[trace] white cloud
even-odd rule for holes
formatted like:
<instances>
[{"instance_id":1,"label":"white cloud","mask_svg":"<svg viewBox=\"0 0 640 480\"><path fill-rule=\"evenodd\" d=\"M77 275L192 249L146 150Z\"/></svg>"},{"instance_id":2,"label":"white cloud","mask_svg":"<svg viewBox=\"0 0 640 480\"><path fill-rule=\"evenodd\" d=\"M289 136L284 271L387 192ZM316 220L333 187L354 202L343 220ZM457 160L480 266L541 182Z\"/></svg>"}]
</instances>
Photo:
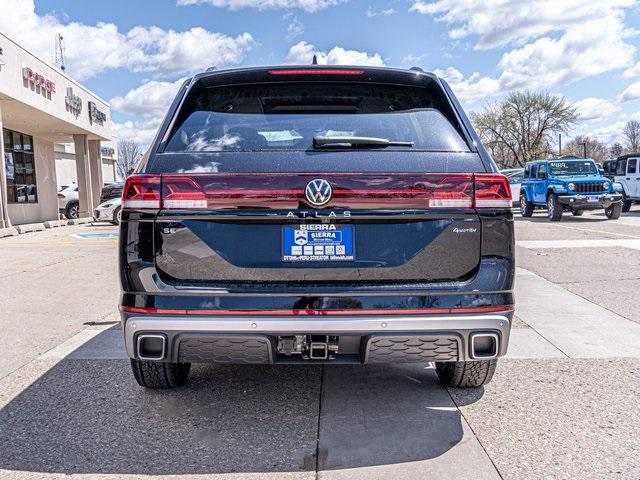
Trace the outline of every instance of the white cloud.
<instances>
[{"instance_id":1,"label":"white cloud","mask_svg":"<svg viewBox=\"0 0 640 480\"><path fill-rule=\"evenodd\" d=\"M371 7L369 6L366 11L366 14L367 18L371 18L381 16L387 16L392 15L396 13L395 9L391 8L380 10L375 10Z\"/></svg>"},{"instance_id":2,"label":"white cloud","mask_svg":"<svg viewBox=\"0 0 640 480\"><path fill-rule=\"evenodd\" d=\"M620 112L622 108L610 101L602 98L588 97L573 103L573 106L577 109L580 120L591 120L604 119L610 117L616 113Z\"/></svg>"},{"instance_id":3,"label":"white cloud","mask_svg":"<svg viewBox=\"0 0 640 480\"><path fill-rule=\"evenodd\" d=\"M417 55L413 54L409 54L405 56L401 59L401 63L406 64L416 65L420 63L422 60L428 56L428 54L424 53L426 54Z\"/></svg>"},{"instance_id":4,"label":"white cloud","mask_svg":"<svg viewBox=\"0 0 640 480\"><path fill-rule=\"evenodd\" d=\"M162 117L151 117L133 121L129 120L122 123L112 121L111 124L112 131L115 141L126 139L127 140L134 140L145 148L150 145L157 131L162 120Z\"/></svg>"},{"instance_id":5,"label":"white cloud","mask_svg":"<svg viewBox=\"0 0 640 480\"><path fill-rule=\"evenodd\" d=\"M625 71L623 76L626 78L631 78L640 76L640 61L633 66Z\"/></svg>"},{"instance_id":6,"label":"white cloud","mask_svg":"<svg viewBox=\"0 0 640 480\"><path fill-rule=\"evenodd\" d=\"M451 86L458 98L464 102L472 102L476 100L494 95L501 92L501 88L500 81L489 77L483 77L477 72L475 72L465 79L463 73L453 67L449 67L444 70L438 69L433 70L435 74L445 79Z\"/></svg>"},{"instance_id":7,"label":"white cloud","mask_svg":"<svg viewBox=\"0 0 640 480\"><path fill-rule=\"evenodd\" d=\"M297 16L293 16L289 25L287 29L287 39L290 40L303 34L305 30L304 25L298 18ZM284 17L289 18L290 16L289 14Z\"/></svg>"},{"instance_id":8,"label":"white cloud","mask_svg":"<svg viewBox=\"0 0 640 480\"><path fill-rule=\"evenodd\" d=\"M185 79L182 78L174 82L149 81L129 91L126 95L114 97L110 101L112 109L119 112L131 115L139 115L148 117L153 116L162 117L165 113Z\"/></svg>"},{"instance_id":9,"label":"white cloud","mask_svg":"<svg viewBox=\"0 0 640 480\"><path fill-rule=\"evenodd\" d=\"M150 72L155 76L184 74L206 69L215 58L218 67L238 64L243 60L245 52L254 46L253 38L248 32L234 37L197 28L181 32L153 27L135 27L127 32L120 32L116 24L99 22L95 25L88 25L78 22L65 23L51 14L40 15L36 14L33 0L0 0L0 31L19 42L29 50L46 59L50 58L54 36L61 33L65 41L68 73L81 80L89 78L109 69L127 68L137 72Z\"/></svg>"},{"instance_id":10,"label":"white cloud","mask_svg":"<svg viewBox=\"0 0 640 480\"><path fill-rule=\"evenodd\" d=\"M617 98L618 102L625 102L638 99L640 98L640 82L635 82L627 87Z\"/></svg>"},{"instance_id":11,"label":"white cloud","mask_svg":"<svg viewBox=\"0 0 640 480\"><path fill-rule=\"evenodd\" d=\"M275 9L301 9L312 13L337 4L342 3L347 0L178 0L177 4L182 6L195 5L208 5L236 10L246 8L255 8L260 10Z\"/></svg>"},{"instance_id":12,"label":"white cloud","mask_svg":"<svg viewBox=\"0 0 640 480\"><path fill-rule=\"evenodd\" d=\"M625 8L634 5L636 0L522 0L515 1L497 0L488 2L484 0L414 0L411 10L432 16L449 26L449 37L456 39L472 37L475 49L490 49L515 44L513 48L503 54L497 66L500 73L493 76L484 76L474 72L469 78L459 77L451 80L452 86L463 100L472 101L483 97L521 88L539 89L567 85L579 80L613 70L628 68L632 65L636 48L626 41L634 32L624 26Z\"/></svg>"},{"instance_id":13,"label":"white cloud","mask_svg":"<svg viewBox=\"0 0 640 480\"><path fill-rule=\"evenodd\" d=\"M558 38L543 37L523 46L504 53L497 66L502 71L496 78L474 74L465 80L459 79L451 82L455 92L461 91L460 95L463 100L474 100L485 96L522 88L538 89L570 84L581 79L613 70L624 68L632 63L636 48L624 41L624 27L619 18L608 17L588 21L579 28L569 30Z\"/></svg>"},{"instance_id":14,"label":"white cloud","mask_svg":"<svg viewBox=\"0 0 640 480\"><path fill-rule=\"evenodd\" d=\"M384 62L379 53L370 54L363 51L349 50L336 46L327 52L317 50L315 46L304 41L300 41L295 45L291 47L285 61L290 64L296 64L300 65L311 64L312 59L314 54L317 55L318 63L329 65L349 65L372 66L384 66Z\"/></svg>"},{"instance_id":15,"label":"white cloud","mask_svg":"<svg viewBox=\"0 0 640 480\"><path fill-rule=\"evenodd\" d=\"M471 36L477 37L476 49L489 49L515 42L522 44L526 41L553 32L565 31L574 28L581 28L588 21L606 18L619 18L622 14L622 9L633 6L636 0L520 0L516 1L502 0L489 1L483 0L439 0L433 1L415 0L410 11L433 16L438 20L452 26L449 32L450 38L459 39Z\"/></svg>"}]
</instances>

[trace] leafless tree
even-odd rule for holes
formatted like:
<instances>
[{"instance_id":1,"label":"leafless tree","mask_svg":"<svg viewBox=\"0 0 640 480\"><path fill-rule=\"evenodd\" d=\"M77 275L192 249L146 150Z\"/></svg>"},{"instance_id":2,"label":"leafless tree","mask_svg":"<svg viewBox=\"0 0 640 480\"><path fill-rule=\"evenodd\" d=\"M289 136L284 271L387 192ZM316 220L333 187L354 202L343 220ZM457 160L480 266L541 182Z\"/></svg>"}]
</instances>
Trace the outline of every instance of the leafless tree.
<instances>
[{"instance_id":1,"label":"leafless tree","mask_svg":"<svg viewBox=\"0 0 640 480\"><path fill-rule=\"evenodd\" d=\"M487 104L482 112L472 114L472 121L483 143L498 164L505 168L523 166L526 161L537 158L544 158L552 155L556 135L560 132L566 132L577 120L576 109L569 104L564 97L545 92L516 91L509 94L504 100Z\"/></svg>"},{"instance_id":2,"label":"leafless tree","mask_svg":"<svg viewBox=\"0 0 640 480\"><path fill-rule=\"evenodd\" d=\"M606 144L594 138L586 136L577 136L566 144L563 149L563 155L572 155L579 158L583 158L586 150L586 158L590 158L601 164L609 158L609 150Z\"/></svg>"},{"instance_id":3,"label":"leafless tree","mask_svg":"<svg viewBox=\"0 0 640 480\"><path fill-rule=\"evenodd\" d=\"M135 141L127 139L118 140L117 147L117 157L116 162L118 173L121 178L126 179L139 162L142 155L142 150L140 145Z\"/></svg>"},{"instance_id":4,"label":"leafless tree","mask_svg":"<svg viewBox=\"0 0 640 480\"><path fill-rule=\"evenodd\" d=\"M626 150L630 153L636 153L640 151L640 122L636 120L629 120L626 124L623 130L623 134L625 146Z\"/></svg>"},{"instance_id":5,"label":"leafless tree","mask_svg":"<svg viewBox=\"0 0 640 480\"><path fill-rule=\"evenodd\" d=\"M609 150L609 154L610 158L616 159L622 155L624 151L624 149L621 143L617 142L611 146Z\"/></svg>"}]
</instances>

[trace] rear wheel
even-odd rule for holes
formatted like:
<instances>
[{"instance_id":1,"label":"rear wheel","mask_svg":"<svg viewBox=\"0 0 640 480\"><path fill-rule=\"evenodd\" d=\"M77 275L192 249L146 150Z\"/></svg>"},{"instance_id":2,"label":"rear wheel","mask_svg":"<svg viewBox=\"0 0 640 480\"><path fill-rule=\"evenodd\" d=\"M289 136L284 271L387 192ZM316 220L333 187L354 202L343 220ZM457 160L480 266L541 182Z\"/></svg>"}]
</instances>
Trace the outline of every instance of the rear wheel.
<instances>
[{"instance_id":1,"label":"rear wheel","mask_svg":"<svg viewBox=\"0 0 640 480\"><path fill-rule=\"evenodd\" d=\"M561 221L563 213L563 208L555 195L552 193L547 196L547 202L548 217L550 221Z\"/></svg>"},{"instance_id":2,"label":"rear wheel","mask_svg":"<svg viewBox=\"0 0 640 480\"><path fill-rule=\"evenodd\" d=\"M185 384L190 370L191 363L175 363L153 362L131 359L131 365L134 376L139 385L151 389L166 389L178 387Z\"/></svg>"},{"instance_id":3,"label":"rear wheel","mask_svg":"<svg viewBox=\"0 0 640 480\"><path fill-rule=\"evenodd\" d=\"M612 204L607 208L605 209L605 213L608 219L619 219L624 206L620 203L614 203L616 204Z\"/></svg>"},{"instance_id":4,"label":"rear wheel","mask_svg":"<svg viewBox=\"0 0 640 480\"><path fill-rule=\"evenodd\" d=\"M497 358L490 360L469 361L457 362L436 362L435 366L437 374L441 383L446 386L460 388L476 388L488 384L491 380L494 374L497 364Z\"/></svg>"},{"instance_id":5,"label":"rear wheel","mask_svg":"<svg viewBox=\"0 0 640 480\"><path fill-rule=\"evenodd\" d=\"M65 215L67 219L77 219L79 215L79 203L77 202L69 202L66 207L65 211Z\"/></svg>"},{"instance_id":6,"label":"rear wheel","mask_svg":"<svg viewBox=\"0 0 640 480\"><path fill-rule=\"evenodd\" d=\"M119 207L114 211L113 216L113 220L110 222L113 223L114 225L118 225L120 224L121 214L121 208Z\"/></svg>"},{"instance_id":7,"label":"rear wheel","mask_svg":"<svg viewBox=\"0 0 640 480\"><path fill-rule=\"evenodd\" d=\"M582 210L573 210L572 213L574 216L582 216L584 213L584 211Z\"/></svg>"},{"instance_id":8,"label":"rear wheel","mask_svg":"<svg viewBox=\"0 0 640 480\"><path fill-rule=\"evenodd\" d=\"M524 217L531 217L533 213L534 207L534 205L528 201L528 200L525 193L522 193L520 197L520 202L521 216Z\"/></svg>"}]
</instances>

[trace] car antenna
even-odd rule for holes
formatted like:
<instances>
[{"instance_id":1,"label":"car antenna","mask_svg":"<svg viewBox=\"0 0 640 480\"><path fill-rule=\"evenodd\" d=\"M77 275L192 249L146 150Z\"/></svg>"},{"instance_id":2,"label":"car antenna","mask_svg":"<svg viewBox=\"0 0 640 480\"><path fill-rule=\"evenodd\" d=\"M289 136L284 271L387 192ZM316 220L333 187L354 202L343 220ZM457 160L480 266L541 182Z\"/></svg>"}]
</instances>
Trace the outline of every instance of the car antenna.
<instances>
[{"instance_id":1,"label":"car antenna","mask_svg":"<svg viewBox=\"0 0 640 480\"><path fill-rule=\"evenodd\" d=\"M318 61L317 56L318 55L314 54L312 60L312 65L318 65Z\"/></svg>"}]
</instances>

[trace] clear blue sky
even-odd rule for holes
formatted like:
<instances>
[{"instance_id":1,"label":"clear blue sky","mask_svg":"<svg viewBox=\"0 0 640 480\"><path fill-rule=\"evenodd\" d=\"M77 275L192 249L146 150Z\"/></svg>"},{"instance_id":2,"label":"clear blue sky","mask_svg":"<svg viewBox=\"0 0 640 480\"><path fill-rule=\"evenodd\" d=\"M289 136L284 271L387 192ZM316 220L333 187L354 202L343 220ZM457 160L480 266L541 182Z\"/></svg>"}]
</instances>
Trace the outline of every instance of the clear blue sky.
<instances>
[{"instance_id":1,"label":"clear blue sky","mask_svg":"<svg viewBox=\"0 0 640 480\"><path fill-rule=\"evenodd\" d=\"M51 59L55 33L63 33L66 42L68 73L111 102L115 133L120 137L133 137L144 143L148 141L181 79L208 66L226 67L307 62L315 51L325 63L379 64L400 67L418 66L446 77L467 108L474 110L516 88L546 89L564 95L578 107L584 119L572 134L593 134L606 141L613 141L622 125L630 118L639 118L640 99L639 8L635 0L544 0L489 2L468 0L113 0L105 2L69 0L0 0L0 30L47 59Z\"/></svg>"}]
</instances>

